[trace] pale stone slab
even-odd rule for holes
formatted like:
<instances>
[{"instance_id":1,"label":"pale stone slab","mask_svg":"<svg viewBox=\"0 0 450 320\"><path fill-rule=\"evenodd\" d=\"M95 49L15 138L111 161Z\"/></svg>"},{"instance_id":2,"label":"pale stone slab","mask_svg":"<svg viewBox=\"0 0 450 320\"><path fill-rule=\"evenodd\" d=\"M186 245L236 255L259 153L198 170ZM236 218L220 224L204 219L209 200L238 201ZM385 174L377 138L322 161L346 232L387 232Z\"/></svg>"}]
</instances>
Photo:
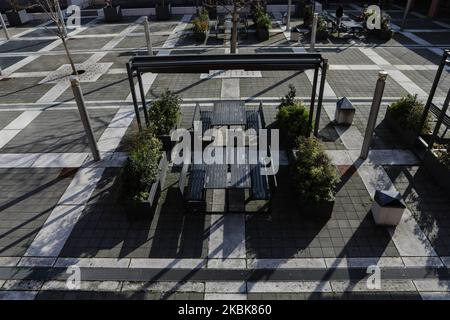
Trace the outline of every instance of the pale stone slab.
<instances>
[{"instance_id":1,"label":"pale stone slab","mask_svg":"<svg viewBox=\"0 0 450 320\"><path fill-rule=\"evenodd\" d=\"M416 221L408 209L404 212L399 225L395 228L388 228L389 232L396 247L402 257L408 256L417 257L436 257L437 255L431 244L426 236L420 228Z\"/></svg>"},{"instance_id":2,"label":"pale stone slab","mask_svg":"<svg viewBox=\"0 0 450 320\"><path fill-rule=\"evenodd\" d=\"M246 259L234 258L230 259L208 259L207 264L207 268L212 269L246 269L247 265L246 264Z\"/></svg>"},{"instance_id":3,"label":"pale stone slab","mask_svg":"<svg viewBox=\"0 0 450 320\"><path fill-rule=\"evenodd\" d=\"M204 297L205 300L247 300L247 295L245 294L240 294L220 293L206 293Z\"/></svg>"},{"instance_id":4,"label":"pale stone slab","mask_svg":"<svg viewBox=\"0 0 450 320\"><path fill-rule=\"evenodd\" d=\"M395 280L381 279L379 289L375 288L369 288L367 281L367 279L363 279L363 280L355 282L356 281L331 281L331 286L334 292L374 292L379 291L402 292L415 292L416 288L411 280Z\"/></svg>"},{"instance_id":5,"label":"pale stone slab","mask_svg":"<svg viewBox=\"0 0 450 320\"><path fill-rule=\"evenodd\" d=\"M88 153L43 153L38 156L36 160L33 164L33 167L38 168L52 168L50 167L59 168L80 167L82 165L89 155Z\"/></svg>"},{"instance_id":6,"label":"pale stone slab","mask_svg":"<svg viewBox=\"0 0 450 320\"><path fill-rule=\"evenodd\" d=\"M18 264L19 267L49 267L53 266L56 260L56 258L35 257L23 257Z\"/></svg>"},{"instance_id":7,"label":"pale stone slab","mask_svg":"<svg viewBox=\"0 0 450 320\"><path fill-rule=\"evenodd\" d=\"M402 257L402 259L406 267L427 267L440 268L444 267L444 265L439 257Z\"/></svg>"},{"instance_id":8,"label":"pale stone slab","mask_svg":"<svg viewBox=\"0 0 450 320\"><path fill-rule=\"evenodd\" d=\"M27 168L32 167L34 162L36 161L40 154L35 154L29 153L31 154L0 154L0 168ZM0 130L0 137L2 133Z\"/></svg>"},{"instance_id":9,"label":"pale stone slab","mask_svg":"<svg viewBox=\"0 0 450 320\"><path fill-rule=\"evenodd\" d=\"M0 257L0 267L10 267L15 266L19 263L20 259L20 257Z\"/></svg>"},{"instance_id":10,"label":"pale stone slab","mask_svg":"<svg viewBox=\"0 0 450 320\"><path fill-rule=\"evenodd\" d=\"M421 291L428 292L443 292L450 291L450 280L430 279L417 279L413 281L418 291L423 292Z\"/></svg>"},{"instance_id":11,"label":"pale stone slab","mask_svg":"<svg viewBox=\"0 0 450 320\"><path fill-rule=\"evenodd\" d=\"M42 285L44 281L26 280L7 280L4 284L2 288L2 290L21 291L34 291L34 290L38 291Z\"/></svg>"},{"instance_id":12,"label":"pale stone slab","mask_svg":"<svg viewBox=\"0 0 450 320\"><path fill-rule=\"evenodd\" d=\"M333 165L349 165L353 164L352 158L348 150L325 150L326 153L330 159Z\"/></svg>"},{"instance_id":13,"label":"pale stone slab","mask_svg":"<svg viewBox=\"0 0 450 320\"><path fill-rule=\"evenodd\" d=\"M24 256L41 257L57 257L62 249L73 228L78 220L85 206L75 205L57 205L46 221L26 252Z\"/></svg>"},{"instance_id":14,"label":"pale stone slab","mask_svg":"<svg viewBox=\"0 0 450 320\"><path fill-rule=\"evenodd\" d=\"M84 291L107 292L115 292L120 291L121 287L121 283L118 281L81 281L78 288L77 287L73 287L73 283L70 283L70 289L66 281L52 280L50 281L46 281L42 286L41 290L44 291Z\"/></svg>"},{"instance_id":15,"label":"pale stone slab","mask_svg":"<svg viewBox=\"0 0 450 320\"><path fill-rule=\"evenodd\" d=\"M164 282L127 282L129 281L123 283L122 292L128 291L139 292L198 292L203 293L205 289L205 286L203 282L176 282L172 281Z\"/></svg>"},{"instance_id":16,"label":"pale stone slab","mask_svg":"<svg viewBox=\"0 0 450 320\"><path fill-rule=\"evenodd\" d=\"M6 126L3 130L21 130L25 128L27 126L38 116L43 112L41 111L25 111L22 113L15 119Z\"/></svg>"},{"instance_id":17,"label":"pale stone slab","mask_svg":"<svg viewBox=\"0 0 450 320\"><path fill-rule=\"evenodd\" d=\"M69 186L64 193L61 198L59 202L60 205L85 205L94 190L104 171L104 168L80 168L72 180Z\"/></svg>"},{"instance_id":18,"label":"pale stone slab","mask_svg":"<svg viewBox=\"0 0 450 320\"><path fill-rule=\"evenodd\" d=\"M218 281L209 281L205 283L205 293L245 293L246 291L246 282L244 281L228 281L224 282Z\"/></svg>"},{"instance_id":19,"label":"pale stone slab","mask_svg":"<svg viewBox=\"0 0 450 320\"><path fill-rule=\"evenodd\" d=\"M34 299L38 292L36 291L0 291L0 300L34 300Z\"/></svg>"},{"instance_id":20,"label":"pale stone slab","mask_svg":"<svg viewBox=\"0 0 450 320\"><path fill-rule=\"evenodd\" d=\"M319 292L333 292L329 281L280 281L278 282L274 281L262 281L258 282L247 282L247 293L284 293Z\"/></svg>"},{"instance_id":21,"label":"pale stone slab","mask_svg":"<svg viewBox=\"0 0 450 320\"><path fill-rule=\"evenodd\" d=\"M358 129L354 126L347 127L343 126L335 126L335 129L339 136L346 149L351 150L361 150L363 141L363 137Z\"/></svg>"},{"instance_id":22,"label":"pale stone slab","mask_svg":"<svg viewBox=\"0 0 450 320\"><path fill-rule=\"evenodd\" d=\"M208 258L217 258L221 259L226 258L246 258L245 235L245 215L239 214L227 214L223 215L211 215L211 222L209 240L209 245Z\"/></svg>"},{"instance_id":23,"label":"pale stone slab","mask_svg":"<svg viewBox=\"0 0 450 320\"><path fill-rule=\"evenodd\" d=\"M442 262L444 263L445 267L450 268L450 257L446 256L448 257L441 257Z\"/></svg>"},{"instance_id":24,"label":"pale stone slab","mask_svg":"<svg viewBox=\"0 0 450 320\"><path fill-rule=\"evenodd\" d=\"M125 258L121 259L109 258L58 258L54 266L57 267L66 267L75 266L89 268L127 268L130 264L130 259Z\"/></svg>"},{"instance_id":25,"label":"pale stone slab","mask_svg":"<svg viewBox=\"0 0 450 320\"><path fill-rule=\"evenodd\" d=\"M403 260L399 257L382 257L378 258L324 258L327 268L366 268L370 266L374 266L375 265L381 267L404 267Z\"/></svg>"},{"instance_id":26,"label":"pale stone slab","mask_svg":"<svg viewBox=\"0 0 450 320\"><path fill-rule=\"evenodd\" d=\"M450 292L448 292L442 291L444 292L420 292L421 298L424 300L450 300Z\"/></svg>"},{"instance_id":27,"label":"pale stone slab","mask_svg":"<svg viewBox=\"0 0 450 320\"><path fill-rule=\"evenodd\" d=\"M2 148L14 138L21 130L6 130L2 129L4 130L0 130L0 148Z\"/></svg>"},{"instance_id":28,"label":"pale stone slab","mask_svg":"<svg viewBox=\"0 0 450 320\"><path fill-rule=\"evenodd\" d=\"M248 259L248 268L251 269L299 269L310 268L315 269L326 268L325 259L321 258L295 258L291 259Z\"/></svg>"},{"instance_id":29,"label":"pale stone slab","mask_svg":"<svg viewBox=\"0 0 450 320\"><path fill-rule=\"evenodd\" d=\"M204 268L207 263L205 259L169 259L171 258L166 259L162 258L162 259L153 258L149 259L143 258L132 258L130 263L129 268L149 268L166 269L174 268L193 269L197 269Z\"/></svg>"},{"instance_id":30,"label":"pale stone slab","mask_svg":"<svg viewBox=\"0 0 450 320\"><path fill-rule=\"evenodd\" d=\"M240 97L240 92L239 79L237 78L224 78L223 80L222 78L221 97L223 99L236 99Z\"/></svg>"}]
</instances>

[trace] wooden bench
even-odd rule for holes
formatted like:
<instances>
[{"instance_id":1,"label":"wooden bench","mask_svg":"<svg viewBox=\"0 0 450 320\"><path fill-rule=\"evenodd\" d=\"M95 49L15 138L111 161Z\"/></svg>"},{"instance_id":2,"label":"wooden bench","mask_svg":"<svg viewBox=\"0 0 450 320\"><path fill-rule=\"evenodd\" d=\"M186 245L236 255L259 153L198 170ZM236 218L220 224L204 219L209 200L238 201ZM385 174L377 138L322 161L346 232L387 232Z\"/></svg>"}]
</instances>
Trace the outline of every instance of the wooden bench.
<instances>
[{"instance_id":1,"label":"wooden bench","mask_svg":"<svg viewBox=\"0 0 450 320\"><path fill-rule=\"evenodd\" d=\"M268 176L261 175L261 165L257 164L258 165L251 165L250 169L251 183L251 198L254 200L270 200L270 192L269 187Z\"/></svg>"},{"instance_id":2,"label":"wooden bench","mask_svg":"<svg viewBox=\"0 0 450 320\"><path fill-rule=\"evenodd\" d=\"M259 106L257 111L253 110L249 111L246 112L247 125L247 129L253 129L257 131L266 127L262 105L262 102L260 102Z\"/></svg>"},{"instance_id":3,"label":"wooden bench","mask_svg":"<svg viewBox=\"0 0 450 320\"><path fill-rule=\"evenodd\" d=\"M182 169L179 181L179 190L183 198L184 205L186 210L191 213L202 212L206 212L206 204L204 194L204 184L206 172L202 165L192 165L192 169L189 175L189 181L186 185L186 183L188 176L188 170L191 165L184 163Z\"/></svg>"}]
</instances>

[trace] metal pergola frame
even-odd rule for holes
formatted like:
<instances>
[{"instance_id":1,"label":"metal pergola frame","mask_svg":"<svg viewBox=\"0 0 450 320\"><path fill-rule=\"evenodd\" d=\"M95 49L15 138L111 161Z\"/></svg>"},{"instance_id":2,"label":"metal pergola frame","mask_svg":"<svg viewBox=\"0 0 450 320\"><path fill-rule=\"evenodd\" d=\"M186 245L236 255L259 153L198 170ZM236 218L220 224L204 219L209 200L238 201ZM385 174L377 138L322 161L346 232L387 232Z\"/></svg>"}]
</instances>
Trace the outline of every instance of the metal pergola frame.
<instances>
[{"instance_id":1,"label":"metal pergola frame","mask_svg":"<svg viewBox=\"0 0 450 320\"><path fill-rule=\"evenodd\" d=\"M450 101L450 87L446 98L443 104L441 109L433 103L434 96L438 85L440 81L442 73L446 64L450 64L450 49L445 49L434 80L426 103L424 109L421 120L421 124L419 127L419 132L417 132L417 137L419 137L421 132L420 131L424 125L428 115L430 111L436 116L437 122L427 146L428 151L432 149L437 136L439 133L440 128L442 124L446 125L447 129L449 128L449 121L447 113Z\"/></svg>"},{"instance_id":2,"label":"metal pergola frame","mask_svg":"<svg viewBox=\"0 0 450 320\"><path fill-rule=\"evenodd\" d=\"M147 105L142 80L142 73L150 72L153 73L209 73L210 70L235 70L237 69L249 71L260 70L289 70L302 71L313 69L314 73L310 105L309 123L309 127L312 128L313 116L315 105L317 86L319 75L319 70L321 70L321 77L319 87L318 98L314 128L314 135L317 137L320 120L326 75L328 67L328 60L322 58L321 54L311 53L265 53L263 54L245 54L195 55L155 56L138 56L132 57L126 65L137 122L140 130L142 129L142 124L140 114L140 109L135 88L134 77L137 78L144 117L147 126L149 123Z\"/></svg>"}]
</instances>

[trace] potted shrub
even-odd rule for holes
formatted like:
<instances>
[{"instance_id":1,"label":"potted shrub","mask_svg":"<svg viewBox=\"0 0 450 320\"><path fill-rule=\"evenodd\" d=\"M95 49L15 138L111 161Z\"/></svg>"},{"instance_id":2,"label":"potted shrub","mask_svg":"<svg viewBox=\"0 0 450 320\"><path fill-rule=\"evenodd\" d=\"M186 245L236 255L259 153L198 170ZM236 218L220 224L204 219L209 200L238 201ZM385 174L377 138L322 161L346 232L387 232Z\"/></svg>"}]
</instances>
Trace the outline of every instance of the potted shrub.
<instances>
[{"instance_id":1,"label":"potted shrub","mask_svg":"<svg viewBox=\"0 0 450 320\"><path fill-rule=\"evenodd\" d=\"M168 0L158 0L155 5L155 9L156 17L157 20L168 20L170 19L172 14L171 11L171 5Z\"/></svg>"},{"instance_id":2,"label":"potted shrub","mask_svg":"<svg viewBox=\"0 0 450 320\"><path fill-rule=\"evenodd\" d=\"M122 170L122 186L121 191L122 201L128 211L139 216L147 215L153 213L158 201L160 189L158 176L159 174L159 165L163 154L161 150L162 145L161 141L157 138L152 129L148 129L140 133L136 134L132 139L128 149L128 158Z\"/></svg>"},{"instance_id":3,"label":"potted shrub","mask_svg":"<svg viewBox=\"0 0 450 320\"><path fill-rule=\"evenodd\" d=\"M278 126L281 132L282 142L287 148L291 148L295 146L296 139L300 136L307 136L309 132L308 124L309 122L309 113L302 101L295 99L296 91L294 86L290 84L288 94L284 97L282 99L281 103L278 108L278 112L276 117Z\"/></svg>"},{"instance_id":4,"label":"potted shrub","mask_svg":"<svg viewBox=\"0 0 450 320\"><path fill-rule=\"evenodd\" d=\"M318 18L316 34L316 40L320 41L327 40L329 35L327 24L327 22L323 16L319 15Z\"/></svg>"},{"instance_id":5,"label":"potted shrub","mask_svg":"<svg viewBox=\"0 0 450 320\"><path fill-rule=\"evenodd\" d=\"M450 192L450 142L445 146L441 146L434 150L428 150L424 158L423 164L425 168L438 184L448 192Z\"/></svg>"},{"instance_id":6,"label":"potted shrub","mask_svg":"<svg viewBox=\"0 0 450 320\"><path fill-rule=\"evenodd\" d=\"M112 3L114 1L110 0L106 0L105 2L105 6L103 7L104 17L104 21L107 22L117 22L121 20L122 18L122 14L120 6L118 6L114 7Z\"/></svg>"},{"instance_id":7,"label":"potted shrub","mask_svg":"<svg viewBox=\"0 0 450 320\"><path fill-rule=\"evenodd\" d=\"M193 20L193 28L194 38L198 41L205 41L207 34L209 30L209 22L208 11L204 10L202 10L201 14Z\"/></svg>"},{"instance_id":8,"label":"potted shrub","mask_svg":"<svg viewBox=\"0 0 450 320\"><path fill-rule=\"evenodd\" d=\"M384 119L388 127L399 139L408 148L412 148L415 144L418 131L422 134L429 134L430 130L430 118L426 119L424 126L420 129L422 115L424 110L424 104L417 99L417 95L411 95L409 94L387 107L388 108Z\"/></svg>"},{"instance_id":9,"label":"potted shrub","mask_svg":"<svg viewBox=\"0 0 450 320\"><path fill-rule=\"evenodd\" d=\"M174 144L171 140L170 135L171 130L175 129L180 120L181 116L180 107L181 99L167 88L162 94L160 98L153 101L149 109L149 120L154 130L154 132L162 142L164 150L171 150Z\"/></svg>"},{"instance_id":10,"label":"potted shrub","mask_svg":"<svg viewBox=\"0 0 450 320\"><path fill-rule=\"evenodd\" d=\"M21 26L25 24L30 20L25 8L21 5L20 0L9 0L9 3L12 9L12 10L6 12L6 14L9 24L10 27Z\"/></svg>"},{"instance_id":11,"label":"potted shrub","mask_svg":"<svg viewBox=\"0 0 450 320\"><path fill-rule=\"evenodd\" d=\"M270 17L264 9L260 6L255 6L255 7L252 14L256 30L256 35L259 40L268 40L269 38L269 28L270 30L272 24L271 23Z\"/></svg>"},{"instance_id":12,"label":"potted shrub","mask_svg":"<svg viewBox=\"0 0 450 320\"><path fill-rule=\"evenodd\" d=\"M318 219L329 219L333 209L336 191L336 186L339 180L335 167L331 163L322 146L319 140L314 137L304 138L306 137L299 137L296 142L298 151L294 154L294 158L291 165L294 188L297 194L301 213L311 215Z\"/></svg>"}]
</instances>

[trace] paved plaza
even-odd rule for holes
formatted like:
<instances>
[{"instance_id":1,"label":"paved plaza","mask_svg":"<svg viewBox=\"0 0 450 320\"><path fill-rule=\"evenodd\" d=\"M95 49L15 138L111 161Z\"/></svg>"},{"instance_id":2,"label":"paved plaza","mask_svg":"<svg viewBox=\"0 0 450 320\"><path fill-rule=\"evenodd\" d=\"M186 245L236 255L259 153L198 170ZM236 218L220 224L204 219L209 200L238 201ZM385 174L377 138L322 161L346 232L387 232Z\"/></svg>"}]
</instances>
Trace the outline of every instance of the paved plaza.
<instances>
[{"instance_id":1,"label":"paved plaza","mask_svg":"<svg viewBox=\"0 0 450 320\"><path fill-rule=\"evenodd\" d=\"M383 121L387 106L408 93L427 99L444 48L450 48L450 19L429 20L416 12L410 13L404 31L399 30L404 8L394 6L389 9L395 34L391 40L381 43L356 39L338 41L334 39L317 43L315 48L330 63L324 92L324 105L320 119L319 136L341 177L331 218L325 222L312 220L295 212L296 195L290 183L287 152L282 150L277 192L273 197L271 214L185 214L178 188L181 168L171 164L155 215L138 217L129 213L119 200L118 176L126 159L124 141L138 130L125 65L132 56L147 53L142 16L125 16L122 22L105 24L102 17L83 15L81 28L68 29L68 42L75 63L87 71L81 78L81 86L102 159L99 163L93 160L69 82L64 71L69 68L61 41L53 35L51 21L34 21L22 27L10 28L12 39L7 41L0 30L0 242L0 299L249 299L450 299L450 198L424 169L415 154L405 147ZM280 98L286 94L290 83L296 87L298 98L309 102L313 83L314 71L256 71L251 73L143 74L143 90L148 101L156 98L167 88L181 97L182 127L189 128L197 101L204 110L211 110L214 100L239 99L246 102L245 110L256 110L261 102L267 127L274 123ZM192 14L177 14L168 21L150 21L154 53L160 55L200 54L229 54L229 41L211 34L206 44L199 44L192 36ZM308 39L293 43L281 22L281 12L273 12L269 40L260 42L252 32L238 41L238 53L309 52ZM397 228L376 226L370 211L375 191L379 186L401 192L408 208ZM364 162L359 157L378 74L382 69L388 73L382 104L369 157ZM352 127L340 127L333 123L337 99L344 96L353 101L357 109ZM381 289L368 290L366 267L377 264L382 270ZM82 285L76 290L66 289L67 269L74 265L81 267ZM433 101L442 104L450 86L450 68L446 66ZM362 8L357 5L346 6L346 12L359 14Z\"/></svg>"}]
</instances>

